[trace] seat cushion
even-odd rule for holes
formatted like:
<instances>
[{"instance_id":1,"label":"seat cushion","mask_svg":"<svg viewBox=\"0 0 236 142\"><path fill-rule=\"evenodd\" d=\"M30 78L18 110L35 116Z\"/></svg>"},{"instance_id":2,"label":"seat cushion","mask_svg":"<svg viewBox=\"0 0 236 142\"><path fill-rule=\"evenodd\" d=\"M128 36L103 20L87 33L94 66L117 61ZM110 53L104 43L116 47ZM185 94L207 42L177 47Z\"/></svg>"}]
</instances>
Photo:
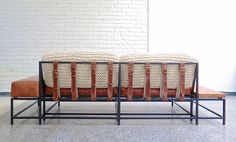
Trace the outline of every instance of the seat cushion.
<instances>
[{"instance_id":1,"label":"seat cushion","mask_svg":"<svg viewBox=\"0 0 236 142\"><path fill-rule=\"evenodd\" d=\"M31 76L31 77L15 81L12 82L11 87L11 96L14 97L39 97L39 82L38 77L36 74L35 76Z\"/></svg>"},{"instance_id":2,"label":"seat cushion","mask_svg":"<svg viewBox=\"0 0 236 142\"><path fill-rule=\"evenodd\" d=\"M199 98L225 98L225 94L221 92L220 92L210 89L200 86L199 89ZM196 93L196 88L195 91Z\"/></svg>"},{"instance_id":3,"label":"seat cushion","mask_svg":"<svg viewBox=\"0 0 236 142\"><path fill-rule=\"evenodd\" d=\"M91 88L78 88L78 96L81 97L90 97L91 95ZM99 97L107 97L108 89L106 88L96 88L96 93L98 94L95 94ZM71 95L71 89L69 88L60 88L60 95L64 97L72 96ZM49 87L46 87L45 92L46 95L48 96L52 96L53 94L53 88ZM113 96L116 96L117 94L117 88L113 88Z\"/></svg>"},{"instance_id":4,"label":"seat cushion","mask_svg":"<svg viewBox=\"0 0 236 142\"><path fill-rule=\"evenodd\" d=\"M133 91L133 97L143 97L144 95L144 88L134 88ZM160 97L160 89L158 88L152 88L150 89L151 97ZM170 97L175 97L177 92L177 89L168 89L167 92L167 96ZM192 88L189 88L185 89L185 96L190 96L191 94ZM127 88L122 88L122 96L127 96L128 90Z\"/></svg>"},{"instance_id":5,"label":"seat cushion","mask_svg":"<svg viewBox=\"0 0 236 142\"><path fill-rule=\"evenodd\" d=\"M91 95L91 89L89 88L78 88L78 96L81 97L90 97ZM144 92L144 88L134 88L133 91L133 96L136 97L143 97ZM97 96L100 97L107 97L107 88L97 88ZM60 88L60 95L65 97L67 96L71 96L71 89L69 88ZM152 88L151 91L151 96L154 97L159 97L160 95L160 89L156 88ZM172 97L176 96L176 89L168 89L168 97ZM46 86L45 93L48 96L52 96L53 92L53 88L47 87ZM127 88L122 88L122 93L121 95L125 97L127 96ZM185 89L185 92L186 96L189 96L191 93L192 88L187 88L189 89ZM117 96L119 94L117 93L118 89L117 88L113 88L113 96Z\"/></svg>"}]
</instances>

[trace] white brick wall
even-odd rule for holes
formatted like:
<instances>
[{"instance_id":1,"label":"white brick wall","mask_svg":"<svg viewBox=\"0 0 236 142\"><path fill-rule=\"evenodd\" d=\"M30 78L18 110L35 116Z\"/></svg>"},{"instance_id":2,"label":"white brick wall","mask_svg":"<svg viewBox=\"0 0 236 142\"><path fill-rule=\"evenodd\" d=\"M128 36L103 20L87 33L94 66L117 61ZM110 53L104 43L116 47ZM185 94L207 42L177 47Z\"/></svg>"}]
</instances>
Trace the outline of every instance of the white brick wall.
<instances>
[{"instance_id":1,"label":"white brick wall","mask_svg":"<svg viewBox=\"0 0 236 142\"><path fill-rule=\"evenodd\" d=\"M126 52L145 52L147 49L147 0L0 0L0 92L10 91L10 81L38 73L38 62L40 59L42 54L50 50L60 50L79 49L92 50L96 49L114 51L119 53Z\"/></svg>"}]
</instances>

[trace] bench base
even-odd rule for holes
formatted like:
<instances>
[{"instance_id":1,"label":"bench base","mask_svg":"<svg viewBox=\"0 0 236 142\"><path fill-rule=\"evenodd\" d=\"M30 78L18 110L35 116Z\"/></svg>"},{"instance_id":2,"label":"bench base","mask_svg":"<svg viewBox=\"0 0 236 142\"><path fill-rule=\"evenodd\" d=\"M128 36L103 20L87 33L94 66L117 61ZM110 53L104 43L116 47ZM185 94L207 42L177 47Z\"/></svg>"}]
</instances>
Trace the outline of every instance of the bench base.
<instances>
[{"instance_id":1,"label":"bench base","mask_svg":"<svg viewBox=\"0 0 236 142\"><path fill-rule=\"evenodd\" d=\"M189 109L187 109L181 106L178 101L173 98L169 98L169 100L165 102L161 101L163 100L158 100L158 98L152 100L149 102L154 102L171 103L172 108L174 105L178 107L184 111L184 113L124 113L120 111L122 101L118 102L115 97L112 102L116 102L115 108L117 112L111 113L59 113L61 112L54 113L50 112L51 109L57 105L60 107L60 103L63 102L76 102L74 101L69 100L71 99L64 98L58 102L56 102L47 109L46 108L46 102L49 102L54 101L50 98L46 98L44 99L36 98L12 97L11 100L11 124L13 124L15 118L16 119L38 119L39 123L40 124L41 124L41 120L42 118L44 122L47 119L112 119L117 120L117 124L120 125L120 121L123 119L189 119L191 123L193 119L194 121L195 119L195 124L198 125L198 121L202 119L222 119L222 124L225 125L225 120L226 120L225 116L226 108L226 102L225 98L201 98L197 99L193 98L186 98L184 102L189 102ZM200 104L201 101L211 101L209 102L215 101L222 102L222 113L224 114L220 114L211 109L207 108L207 107ZM35 100L35 102L26 107L20 111L14 114L14 101L16 101L17 100ZM28 109L34 106L36 104L38 104L38 116L22 116L21 114L24 112ZM205 117L207 116L199 116L199 108L202 108L217 116ZM131 102L147 102L146 100L138 99L133 101ZM90 98L85 98L78 101L88 102ZM103 100L102 97L100 101L108 102L107 101L105 96ZM195 113L193 113L193 108L195 105ZM122 96L121 100L125 100L124 96L123 98ZM43 111L42 113L41 109L43 107ZM43 106L40 104L43 103Z\"/></svg>"},{"instance_id":2,"label":"bench base","mask_svg":"<svg viewBox=\"0 0 236 142\"><path fill-rule=\"evenodd\" d=\"M14 123L14 119L38 119L39 125L41 125L41 102L40 97L34 98L36 97L13 97L11 98L11 102L10 106L11 104L10 122L12 126ZM20 111L14 114L14 101L16 101L17 100L34 100L36 101L24 108ZM38 107L38 116L22 116L21 114L35 105L36 103Z\"/></svg>"},{"instance_id":3,"label":"bench base","mask_svg":"<svg viewBox=\"0 0 236 142\"><path fill-rule=\"evenodd\" d=\"M195 124L198 125L198 121L202 119L223 119L223 125L225 125L225 108L226 110L225 96L223 93L217 92L203 87L199 87L199 94L197 98L196 93L191 93L191 95L187 97L183 102L189 103L189 108L187 109L183 107L178 103L180 102L174 98L176 97L171 97L166 101L160 100L158 96L154 97L149 101L140 97L134 96L132 102L160 102L164 103L167 102L171 103L172 108L175 105L184 111L184 113L123 113L121 110L121 106L123 102L128 102L127 97L123 97L121 91L122 90L118 91L118 95L112 98L112 102L115 102L115 113L59 113L61 112L55 113L49 111L57 105L60 107L60 103L66 101L73 102L70 97L62 97L59 102L56 102L47 109L46 108L46 102L54 101L51 96L44 96L42 92L42 88L38 88L39 83L39 79L35 75L35 77L17 81L13 82L12 88L11 109L11 124L13 124L15 119L38 119L40 125L41 124L41 120L45 121L47 119L112 119L116 120L119 126L122 119L189 119L191 123L191 121L195 120ZM201 101L221 101L222 103L223 114L220 114L200 104ZM35 100L35 102L15 114L14 113L14 100ZM38 116L22 116L21 114L36 104L38 104ZM216 115L216 117L209 117L199 116L199 108L202 108ZM75 101L91 102L91 97L83 97L79 96L78 100ZM107 102L107 97L98 96L96 101L101 102ZM27 94L27 92L31 93L32 89L34 93L30 95ZM28 88L31 88L30 90L23 88L28 85ZM195 107L195 113L194 110L194 105ZM43 104L41 107L41 102Z\"/></svg>"},{"instance_id":4,"label":"bench base","mask_svg":"<svg viewBox=\"0 0 236 142\"><path fill-rule=\"evenodd\" d=\"M226 102L225 98L217 98L213 99L201 98L203 99L198 99L198 102L203 101L217 102L221 102L222 104L222 114L220 114L217 112L205 106L200 104L201 103L198 103L198 107L206 110L216 116L209 117L211 116L199 116L198 114L198 119L222 119L222 124L225 125L226 121Z\"/></svg>"}]
</instances>

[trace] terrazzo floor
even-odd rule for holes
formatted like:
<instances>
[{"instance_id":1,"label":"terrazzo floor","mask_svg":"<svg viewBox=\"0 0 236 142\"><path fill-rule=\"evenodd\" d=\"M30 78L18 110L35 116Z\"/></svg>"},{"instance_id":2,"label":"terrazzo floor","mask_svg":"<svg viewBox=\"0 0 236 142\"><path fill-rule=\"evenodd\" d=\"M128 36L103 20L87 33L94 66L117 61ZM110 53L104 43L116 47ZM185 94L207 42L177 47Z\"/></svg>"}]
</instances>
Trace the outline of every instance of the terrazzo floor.
<instances>
[{"instance_id":1,"label":"terrazzo floor","mask_svg":"<svg viewBox=\"0 0 236 142\"><path fill-rule=\"evenodd\" d=\"M10 115L9 113L10 109L9 105L10 99L9 97L0 97L0 142L16 141L17 142L57 142L55 141L64 142L116 142L122 141L127 142L138 142L142 141L153 142L151 141L159 142L216 142L236 142L236 96L227 96L227 112L226 110L227 117L225 126L223 126L221 120L200 120L198 126L188 120L122 120L120 126L116 125L116 121L114 120L48 120L42 125L37 125L39 121L33 120L15 120L13 126L10 125ZM122 112L166 112L166 111L173 112L183 112L177 106L171 107L170 103L124 103L122 106ZM66 111L77 112L114 112L114 103L75 103L71 104L62 102L60 110L62 112ZM204 103L212 108L221 112L221 103L212 103ZM30 103L27 102L20 101L14 105L18 108L22 108ZM24 113L27 115L33 115L38 113L36 107ZM211 115L200 108L201 115ZM188 104L182 103L185 108L188 108ZM58 111L57 107L51 111Z\"/></svg>"}]
</instances>

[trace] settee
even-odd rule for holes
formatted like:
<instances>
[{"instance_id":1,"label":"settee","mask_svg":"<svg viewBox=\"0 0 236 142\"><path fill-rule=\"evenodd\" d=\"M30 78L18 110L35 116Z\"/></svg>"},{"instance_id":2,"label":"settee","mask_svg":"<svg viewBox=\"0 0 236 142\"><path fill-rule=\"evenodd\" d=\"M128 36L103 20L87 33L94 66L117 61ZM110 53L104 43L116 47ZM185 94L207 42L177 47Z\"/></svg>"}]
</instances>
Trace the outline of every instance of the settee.
<instances>
[{"instance_id":1,"label":"settee","mask_svg":"<svg viewBox=\"0 0 236 142\"><path fill-rule=\"evenodd\" d=\"M37 100L39 108L39 122L41 125L41 119L44 121L48 119L115 119L119 125L122 119L189 119L190 121L194 120L197 125L200 118L198 115L199 103L200 97L199 99L198 70L198 61L190 56L182 54L129 54L117 55L113 53L91 52L51 52L43 55L42 59L39 63L39 74L36 86L38 93L35 93L35 96L23 96L23 99L29 97L34 98ZM75 112L71 113L51 112L52 108L56 106L60 107L60 103L65 102L81 102L81 101L104 102L115 102L115 112L111 113L85 113ZM175 113L171 112L163 113L126 113L121 111L121 106L123 102L144 102L171 103L173 108L174 103L186 113ZM178 103L185 102L189 104L189 109L186 109ZM18 116L13 115L13 104L12 106L11 120L13 125L13 119ZM12 93L13 100L20 97ZM47 102L54 102L53 105L48 107ZM225 121L225 114L219 117ZM14 92L14 87L12 87L12 92ZM224 103L224 98L220 98ZM219 99L218 97L213 99L212 100Z\"/></svg>"}]
</instances>

